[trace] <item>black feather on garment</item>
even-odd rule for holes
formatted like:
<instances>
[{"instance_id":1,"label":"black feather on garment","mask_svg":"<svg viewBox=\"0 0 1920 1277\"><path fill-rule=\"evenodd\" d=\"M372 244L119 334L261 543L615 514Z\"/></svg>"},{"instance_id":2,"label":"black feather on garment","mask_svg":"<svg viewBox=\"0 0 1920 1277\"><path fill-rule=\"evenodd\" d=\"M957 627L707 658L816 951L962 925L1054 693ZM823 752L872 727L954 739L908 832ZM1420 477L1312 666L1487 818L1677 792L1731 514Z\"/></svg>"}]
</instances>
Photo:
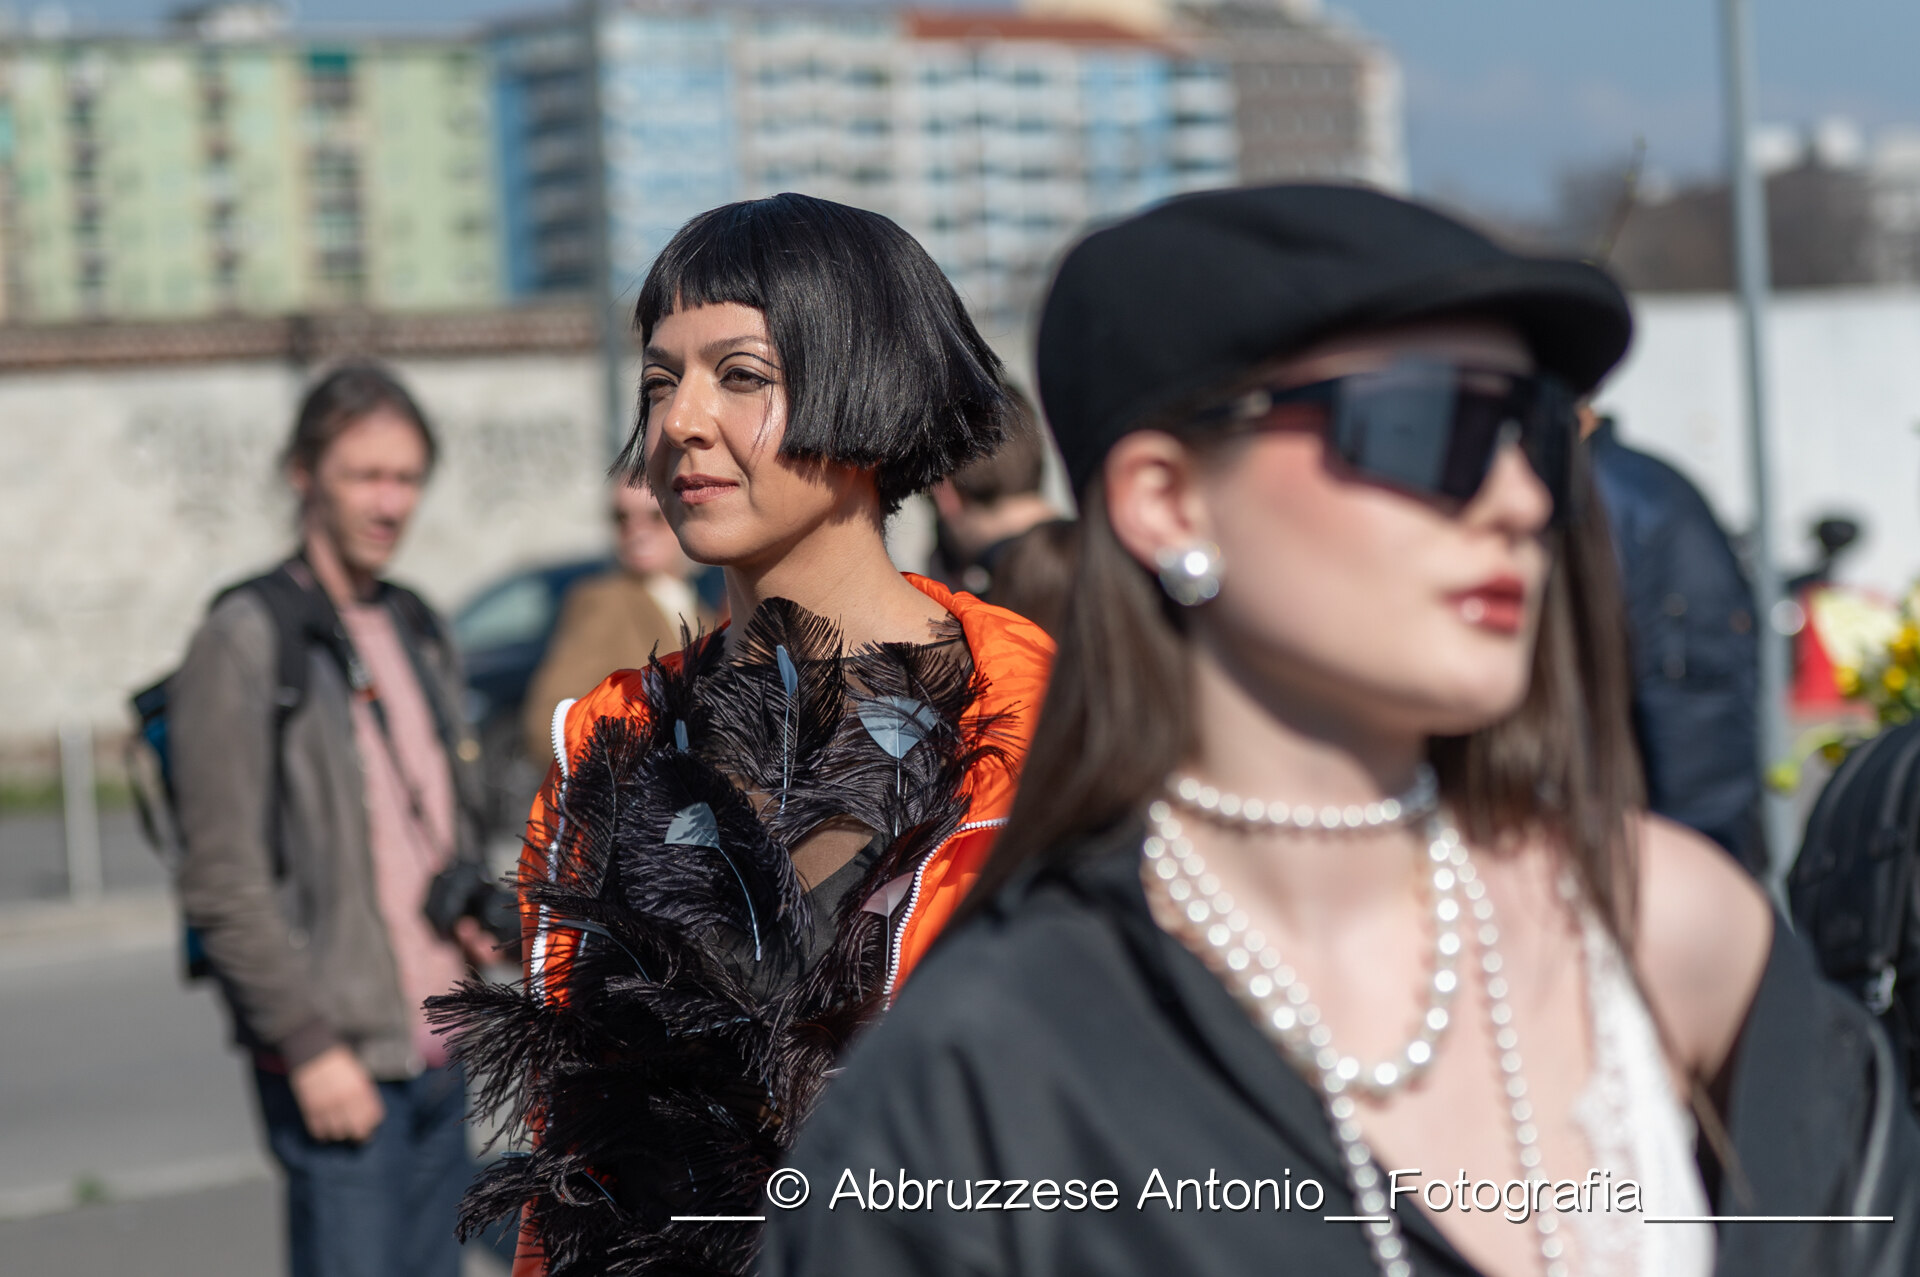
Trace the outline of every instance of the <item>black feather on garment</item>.
<instances>
[{"instance_id":1,"label":"black feather on garment","mask_svg":"<svg viewBox=\"0 0 1920 1277\"><path fill-rule=\"evenodd\" d=\"M474 978L427 1005L478 1089L478 1108L509 1117L499 1137L526 1149L502 1156L472 1185L461 1207L463 1239L530 1204L551 1277L655 1277L746 1272L758 1245L756 1226L671 1222L669 1215L761 1214L763 1188L848 1040L880 1011L891 936L887 920L861 909L868 897L937 848L967 816L959 788L968 769L996 751L994 723L968 712L982 689L962 644L883 645L844 655L834 626L781 599L756 611L729 660L717 635L691 639L679 668L647 667L647 720L601 719L565 787L557 874L519 883L527 901L545 908L555 930L573 929L580 940L552 998ZM879 832L877 857L831 919L813 920L790 858L793 845L824 822L850 819ZM804 960L806 935L824 923L832 938L811 964ZM889 751L878 742L901 725L910 732ZM680 819L704 803L713 820Z\"/></svg>"}]
</instances>

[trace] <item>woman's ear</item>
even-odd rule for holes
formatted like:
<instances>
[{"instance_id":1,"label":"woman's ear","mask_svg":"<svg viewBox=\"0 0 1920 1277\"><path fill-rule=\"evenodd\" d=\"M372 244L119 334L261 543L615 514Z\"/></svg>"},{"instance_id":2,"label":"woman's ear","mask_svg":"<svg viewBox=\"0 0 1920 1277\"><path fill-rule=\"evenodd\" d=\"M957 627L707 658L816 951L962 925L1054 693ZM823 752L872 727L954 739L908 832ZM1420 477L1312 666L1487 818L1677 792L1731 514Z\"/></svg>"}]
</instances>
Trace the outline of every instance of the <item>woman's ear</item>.
<instances>
[{"instance_id":1,"label":"woman's ear","mask_svg":"<svg viewBox=\"0 0 1920 1277\"><path fill-rule=\"evenodd\" d=\"M1199 485L1200 471L1190 450L1176 438L1162 431L1144 430L1125 435L1109 452L1102 466L1109 522L1122 546L1143 566L1153 571L1163 551L1182 550L1213 540L1211 521Z\"/></svg>"}]
</instances>

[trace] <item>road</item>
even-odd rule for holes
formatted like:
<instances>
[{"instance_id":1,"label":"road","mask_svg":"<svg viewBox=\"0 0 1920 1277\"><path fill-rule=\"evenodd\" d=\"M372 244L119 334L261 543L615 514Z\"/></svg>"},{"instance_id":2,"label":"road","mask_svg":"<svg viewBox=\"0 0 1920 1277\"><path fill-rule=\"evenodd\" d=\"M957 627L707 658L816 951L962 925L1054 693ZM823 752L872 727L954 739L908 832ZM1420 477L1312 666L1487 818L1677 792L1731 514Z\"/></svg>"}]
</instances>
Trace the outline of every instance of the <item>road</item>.
<instances>
[{"instance_id":1,"label":"road","mask_svg":"<svg viewBox=\"0 0 1920 1277\"><path fill-rule=\"evenodd\" d=\"M0 1270L67 1277L264 1277L281 1270L277 1184L254 1131L250 1086L241 1062L226 1046L222 1015L207 987L183 987L175 970L173 910L164 895L132 893L85 910L46 905L0 909L0 1220ZM478 1244L470 1249L468 1277L505 1272Z\"/></svg>"},{"instance_id":2,"label":"road","mask_svg":"<svg viewBox=\"0 0 1920 1277\"><path fill-rule=\"evenodd\" d=\"M17 903L64 898L68 889L63 820L58 809L0 811L0 907ZM160 890L166 883L166 873L159 859L141 837L133 808L124 805L103 807L99 812L102 872L108 894Z\"/></svg>"}]
</instances>

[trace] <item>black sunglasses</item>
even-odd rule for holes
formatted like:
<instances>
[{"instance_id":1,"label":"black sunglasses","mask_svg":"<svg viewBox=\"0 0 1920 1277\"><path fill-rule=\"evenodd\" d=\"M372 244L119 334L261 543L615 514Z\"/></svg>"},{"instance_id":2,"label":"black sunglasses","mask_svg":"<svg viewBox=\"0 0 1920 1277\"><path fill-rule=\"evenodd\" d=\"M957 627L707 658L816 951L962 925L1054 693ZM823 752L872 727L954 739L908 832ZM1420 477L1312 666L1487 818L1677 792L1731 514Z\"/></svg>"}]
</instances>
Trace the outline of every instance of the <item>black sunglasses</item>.
<instances>
[{"instance_id":1,"label":"black sunglasses","mask_svg":"<svg viewBox=\"0 0 1920 1277\"><path fill-rule=\"evenodd\" d=\"M1529 376L1462 366L1442 361L1408 358L1377 372L1360 373L1298 386L1252 388L1197 414L1197 421L1257 430L1276 409L1289 404L1315 404L1325 409L1324 436L1341 460L1363 475L1410 491L1465 504L1479 492L1503 443L1516 442L1553 498L1556 525L1568 517L1572 465L1577 432L1576 399L1564 384L1550 375Z\"/></svg>"}]
</instances>

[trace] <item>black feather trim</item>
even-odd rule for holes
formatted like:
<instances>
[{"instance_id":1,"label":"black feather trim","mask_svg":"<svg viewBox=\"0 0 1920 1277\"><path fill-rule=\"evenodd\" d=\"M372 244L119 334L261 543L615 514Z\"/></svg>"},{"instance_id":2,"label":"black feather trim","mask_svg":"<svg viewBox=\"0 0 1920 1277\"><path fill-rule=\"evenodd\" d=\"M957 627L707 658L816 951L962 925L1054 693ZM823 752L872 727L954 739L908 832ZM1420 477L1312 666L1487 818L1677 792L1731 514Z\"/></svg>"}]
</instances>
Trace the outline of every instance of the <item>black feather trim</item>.
<instances>
[{"instance_id":1,"label":"black feather trim","mask_svg":"<svg viewBox=\"0 0 1920 1277\"><path fill-rule=\"evenodd\" d=\"M864 901L932 853L967 817L960 789L969 769L998 754L995 722L970 712L984 690L961 643L880 645L844 655L836 627L784 600L772 600L750 618L729 655L718 636L692 637L677 669L653 662L643 674L648 720L601 719L561 795L550 795L558 850L554 872L520 882L523 898L578 942L549 995L470 979L428 1011L475 1082L481 1111L507 1116L496 1138L521 1146L491 1165L462 1202L463 1237L530 1206L551 1277L651 1277L745 1273L759 1243L755 1227L673 1221L672 1215L757 1214L763 1187L818 1095L831 1062L881 1009L893 931ZM882 833L877 856L831 917L828 944L808 960L806 944L819 931L792 865L791 848L824 822L849 820Z\"/></svg>"}]
</instances>

